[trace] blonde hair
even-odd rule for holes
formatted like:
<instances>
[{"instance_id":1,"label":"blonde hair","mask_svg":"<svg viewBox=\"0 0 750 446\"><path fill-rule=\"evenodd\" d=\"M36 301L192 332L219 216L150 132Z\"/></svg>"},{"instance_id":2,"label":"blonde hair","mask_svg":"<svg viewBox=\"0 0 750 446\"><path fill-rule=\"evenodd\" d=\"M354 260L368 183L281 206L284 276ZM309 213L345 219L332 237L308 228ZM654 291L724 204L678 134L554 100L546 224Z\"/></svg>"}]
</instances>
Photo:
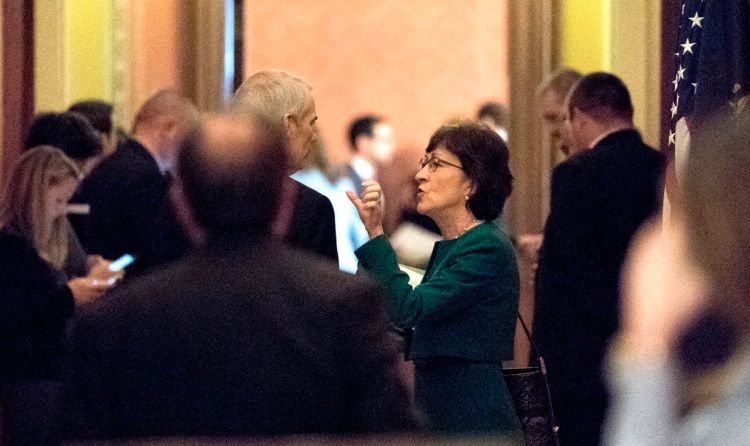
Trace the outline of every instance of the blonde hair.
<instances>
[{"instance_id":1,"label":"blonde hair","mask_svg":"<svg viewBox=\"0 0 750 446\"><path fill-rule=\"evenodd\" d=\"M61 268L67 258L69 225L66 215L56 218L51 225L47 225L45 196L49 187L56 186L69 177L79 181L82 175L78 165L60 150L51 146L38 146L26 152L19 158L12 171L0 207L0 227L4 230L22 237L31 243L40 256L56 268Z\"/></svg>"},{"instance_id":2,"label":"blonde hair","mask_svg":"<svg viewBox=\"0 0 750 446\"><path fill-rule=\"evenodd\" d=\"M310 104L312 85L300 77L282 70L260 70L245 80L235 93L229 104L230 112L250 112L259 114L273 123L278 125L283 124L284 115L301 116Z\"/></svg>"}]
</instances>

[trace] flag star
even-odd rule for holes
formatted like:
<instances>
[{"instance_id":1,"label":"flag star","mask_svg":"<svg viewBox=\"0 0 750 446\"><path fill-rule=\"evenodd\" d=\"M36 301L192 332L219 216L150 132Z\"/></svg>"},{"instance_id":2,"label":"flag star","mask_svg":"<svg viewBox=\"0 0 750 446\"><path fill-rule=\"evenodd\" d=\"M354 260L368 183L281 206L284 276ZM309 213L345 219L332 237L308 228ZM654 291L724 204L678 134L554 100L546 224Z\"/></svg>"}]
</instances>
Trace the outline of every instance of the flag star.
<instances>
[{"instance_id":1,"label":"flag star","mask_svg":"<svg viewBox=\"0 0 750 446\"><path fill-rule=\"evenodd\" d=\"M676 135L674 131L670 130L668 140L668 145L675 145L675 135Z\"/></svg>"},{"instance_id":2,"label":"flag star","mask_svg":"<svg viewBox=\"0 0 750 446\"><path fill-rule=\"evenodd\" d=\"M677 113L678 109L677 104L673 102L671 109L670 108L671 114L671 118L674 118Z\"/></svg>"},{"instance_id":3,"label":"flag star","mask_svg":"<svg viewBox=\"0 0 750 446\"><path fill-rule=\"evenodd\" d=\"M684 15L685 13L685 6L686 6L684 2L682 5L682 10L681 15Z\"/></svg>"},{"instance_id":4,"label":"flag star","mask_svg":"<svg viewBox=\"0 0 750 446\"><path fill-rule=\"evenodd\" d=\"M672 82L674 86L674 90L675 92L678 88L679 82L679 77L678 74Z\"/></svg>"},{"instance_id":5,"label":"flag star","mask_svg":"<svg viewBox=\"0 0 750 446\"><path fill-rule=\"evenodd\" d=\"M684 79L684 72L687 70L681 66L683 65L680 65L678 71L677 70L677 75L679 79Z\"/></svg>"},{"instance_id":6,"label":"flag star","mask_svg":"<svg viewBox=\"0 0 750 446\"><path fill-rule=\"evenodd\" d=\"M704 18L705 17L699 17L699 15L697 11L693 17L691 17L687 18L692 22L691 29L697 26L697 27L702 28L702 23L701 23Z\"/></svg>"},{"instance_id":7,"label":"flag star","mask_svg":"<svg viewBox=\"0 0 750 446\"><path fill-rule=\"evenodd\" d=\"M697 83L691 83L692 87L693 85L694 91L694 95L697 91Z\"/></svg>"},{"instance_id":8,"label":"flag star","mask_svg":"<svg viewBox=\"0 0 750 446\"><path fill-rule=\"evenodd\" d=\"M689 40L689 38L686 38L686 42L684 44L680 44L680 45L683 49L682 55L683 54L689 53L693 54L692 47L696 44L693 42L692 44Z\"/></svg>"}]
</instances>

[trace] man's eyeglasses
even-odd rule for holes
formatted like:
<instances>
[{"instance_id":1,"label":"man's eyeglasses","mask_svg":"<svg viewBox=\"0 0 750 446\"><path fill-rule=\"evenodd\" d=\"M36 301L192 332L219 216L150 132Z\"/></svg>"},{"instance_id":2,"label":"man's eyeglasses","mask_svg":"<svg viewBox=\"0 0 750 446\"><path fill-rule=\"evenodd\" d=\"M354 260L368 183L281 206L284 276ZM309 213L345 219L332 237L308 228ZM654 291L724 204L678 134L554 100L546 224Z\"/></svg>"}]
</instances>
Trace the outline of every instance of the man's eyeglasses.
<instances>
[{"instance_id":1,"label":"man's eyeglasses","mask_svg":"<svg viewBox=\"0 0 750 446\"><path fill-rule=\"evenodd\" d=\"M443 160L435 156L430 157L424 156L419 162L420 170L427 166L430 172L434 172L440 167L444 165L455 167L463 170L463 167Z\"/></svg>"}]
</instances>

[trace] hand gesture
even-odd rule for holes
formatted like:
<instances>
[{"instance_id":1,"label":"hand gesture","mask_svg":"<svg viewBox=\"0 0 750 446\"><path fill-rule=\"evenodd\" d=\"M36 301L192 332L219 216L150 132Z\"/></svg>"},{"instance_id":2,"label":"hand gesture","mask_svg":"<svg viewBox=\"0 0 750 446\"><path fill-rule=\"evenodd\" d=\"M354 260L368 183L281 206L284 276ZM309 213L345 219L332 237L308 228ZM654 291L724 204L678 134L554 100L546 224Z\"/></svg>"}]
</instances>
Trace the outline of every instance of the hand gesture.
<instances>
[{"instance_id":1,"label":"hand gesture","mask_svg":"<svg viewBox=\"0 0 750 446\"><path fill-rule=\"evenodd\" d=\"M348 197L355 206L368 234L371 239L383 234L382 220L383 218L383 203L381 185L375 181L363 181L363 192L360 198L353 191L346 191Z\"/></svg>"}]
</instances>

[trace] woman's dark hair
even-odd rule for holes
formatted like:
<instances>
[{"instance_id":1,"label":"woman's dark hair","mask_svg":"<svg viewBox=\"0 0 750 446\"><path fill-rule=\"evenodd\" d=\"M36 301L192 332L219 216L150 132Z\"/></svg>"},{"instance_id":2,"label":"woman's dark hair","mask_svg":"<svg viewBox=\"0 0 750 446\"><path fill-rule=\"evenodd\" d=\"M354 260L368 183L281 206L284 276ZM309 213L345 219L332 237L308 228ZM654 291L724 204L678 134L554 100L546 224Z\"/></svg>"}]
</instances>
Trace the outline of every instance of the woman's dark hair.
<instances>
[{"instance_id":1,"label":"woman's dark hair","mask_svg":"<svg viewBox=\"0 0 750 446\"><path fill-rule=\"evenodd\" d=\"M101 154L103 149L101 142L94 128L85 117L75 112L65 112L63 113L45 113L37 115L32 122L24 142L24 149L28 149L42 145L48 145L56 147L69 157L77 161L81 162Z\"/></svg>"},{"instance_id":2,"label":"woman's dark hair","mask_svg":"<svg viewBox=\"0 0 750 446\"><path fill-rule=\"evenodd\" d=\"M466 175L472 183L472 190L467 201L467 207L476 218L484 220L493 220L501 214L505 201L512 191L512 185L513 177L509 168L509 151L503 139L496 133L485 125L469 121L463 121L439 127L431 137L425 152L431 152L439 147L443 147L458 157Z\"/></svg>"}]
</instances>

